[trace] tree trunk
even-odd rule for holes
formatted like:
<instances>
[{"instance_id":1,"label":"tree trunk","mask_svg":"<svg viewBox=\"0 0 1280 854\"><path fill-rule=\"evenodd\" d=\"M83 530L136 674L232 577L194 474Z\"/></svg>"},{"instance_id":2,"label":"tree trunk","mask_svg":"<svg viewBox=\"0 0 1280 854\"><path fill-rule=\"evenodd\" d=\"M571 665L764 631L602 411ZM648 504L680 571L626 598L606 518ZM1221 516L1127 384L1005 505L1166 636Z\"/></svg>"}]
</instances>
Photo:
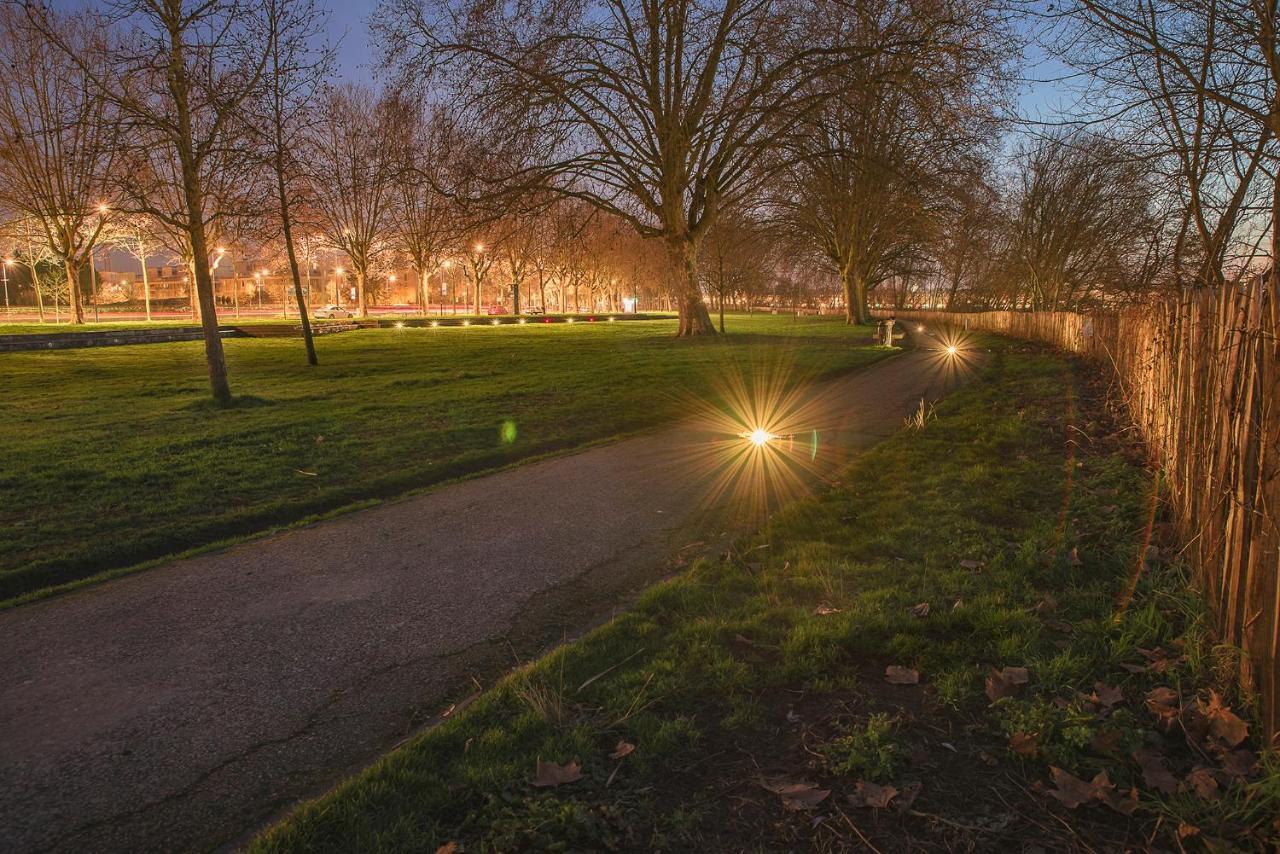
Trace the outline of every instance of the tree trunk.
<instances>
[{"instance_id":1,"label":"tree trunk","mask_svg":"<svg viewBox=\"0 0 1280 854\"><path fill-rule=\"evenodd\" d=\"M520 308L520 281L513 281L512 285L513 303L513 314L518 315L521 313Z\"/></svg>"},{"instance_id":2,"label":"tree trunk","mask_svg":"<svg viewBox=\"0 0 1280 854\"><path fill-rule=\"evenodd\" d=\"M864 324L868 322L869 313L867 309L865 287L860 276L848 267L843 267L840 272L840 277L845 299L846 325Z\"/></svg>"},{"instance_id":3,"label":"tree trunk","mask_svg":"<svg viewBox=\"0 0 1280 854\"><path fill-rule=\"evenodd\" d=\"M69 261L64 261L64 268L69 289L69 300L71 315L71 324L85 324L82 297L78 283L79 269L74 267Z\"/></svg>"},{"instance_id":4,"label":"tree trunk","mask_svg":"<svg viewBox=\"0 0 1280 854\"><path fill-rule=\"evenodd\" d=\"M417 295L418 303L421 312L424 316L428 313L427 300L427 290L425 278L423 272L423 265L419 265L415 269Z\"/></svg>"},{"instance_id":5,"label":"tree trunk","mask_svg":"<svg viewBox=\"0 0 1280 854\"><path fill-rule=\"evenodd\" d=\"M283 165L277 160L277 189L281 212L281 221L287 256L293 283L294 295L297 303L307 360L310 366L318 366L318 361L298 262L293 239L291 216L283 173ZM287 309L287 296L282 294L282 302Z\"/></svg>"},{"instance_id":6,"label":"tree trunk","mask_svg":"<svg viewBox=\"0 0 1280 854\"><path fill-rule=\"evenodd\" d=\"M152 319L151 300L149 284L149 278L146 265L146 256L144 252L141 259L142 275L144 290L145 317L149 323Z\"/></svg>"},{"instance_id":7,"label":"tree trunk","mask_svg":"<svg viewBox=\"0 0 1280 854\"><path fill-rule=\"evenodd\" d=\"M201 260L192 264L195 284L196 298L192 304L198 305L205 346L205 351L212 396L219 405L226 406L232 402L223 346L218 324L212 275L208 262L208 247L201 213L200 190L193 185L197 179L190 175L187 185L189 231L194 258Z\"/></svg>"},{"instance_id":8,"label":"tree trunk","mask_svg":"<svg viewBox=\"0 0 1280 854\"><path fill-rule=\"evenodd\" d=\"M42 290L38 276L36 265L28 265L31 271L32 283L36 298L39 322L42 324L46 322L43 301Z\"/></svg>"},{"instance_id":9,"label":"tree trunk","mask_svg":"<svg viewBox=\"0 0 1280 854\"><path fill-rule=\"evenodd\" d=\"M358 305L361 318L367 318L369 315L366 288L366 276L363 269L358 269L356 275Z\"/></svg>"},{"instance_id":10,"label":"tree trunk","mask_svg":"<svg viewBox=\"0 0 1280 854\"><path fill-rule=\"evenodd\" d=\"M689 238L670 240L668 246L670 259L673 290L675 292L679 315L678 336L714 335L715 331L706 303L702 296L698 278L697 257L698 246Z\"/></svg>"}]
</instances>

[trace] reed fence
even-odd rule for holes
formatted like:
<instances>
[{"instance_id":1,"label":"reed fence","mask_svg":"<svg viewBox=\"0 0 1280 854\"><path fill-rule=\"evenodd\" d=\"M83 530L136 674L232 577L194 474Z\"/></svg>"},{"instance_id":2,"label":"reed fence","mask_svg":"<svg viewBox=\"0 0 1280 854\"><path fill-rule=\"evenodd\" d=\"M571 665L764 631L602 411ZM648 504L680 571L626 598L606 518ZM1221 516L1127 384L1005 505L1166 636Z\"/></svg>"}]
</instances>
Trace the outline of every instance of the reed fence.
<instances>
[{"instance_id":1,"label":"reed fence","mask_svg":"<svg viewBox=\"0 0 1280 854\"><path fill-rule=\"evenodd\" d=\"M1175 519L1192 561L1196 580L1211 604L1219 639L1244 651L1241 680L1260 697L1260 715L1269 743L1280 744L1280 560L1277 515L1280 511L1280 428L1277 332L1280 327L1275 294L1257 284L1191 293L1181 298L1111 314L1000 311L973 313L897 311L897 318L967 327L1045 343L1093 360L1115 376L1134 422L1158 462L1171 489Z\"/></svg>"}]
</instances>

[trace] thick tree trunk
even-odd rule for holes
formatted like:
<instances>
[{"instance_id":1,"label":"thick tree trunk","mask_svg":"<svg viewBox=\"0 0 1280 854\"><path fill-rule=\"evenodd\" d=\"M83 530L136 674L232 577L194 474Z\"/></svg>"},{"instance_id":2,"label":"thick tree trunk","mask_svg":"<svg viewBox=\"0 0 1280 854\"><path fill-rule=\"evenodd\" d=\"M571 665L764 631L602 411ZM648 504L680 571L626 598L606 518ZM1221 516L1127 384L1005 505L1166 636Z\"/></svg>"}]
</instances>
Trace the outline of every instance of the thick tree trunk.
<instances>
[{"instance_id":1,"label":"thick tree trunk","mask_svg":"<svg viewBox=\"0 0 1280 854\"><path fill-rule=\"evenodd\" d=\"M676 239L668 243L671 264L672 288L675 294L679 315L677 336L715 335L715 330L699 284L697 262L698 247L691 239Z\"/></svg>"},{"instance_id":2,"label":"thick tree trunk","mask_svg":"<svg viewBox=\"0 0 1280 854\"><path fill-rule=\"evenodd\" d=\"M513 303L513 314L518 315L521 313L520 298L520 281L513 281L512 285Z\"/></svg>"},{"instance_id":3,"label":"thick tree trunk","mask_svg":"<svg viewBox=\"0 0 1280 854\"><path fill-rule=\"evenodd\" d=\"M422 270L423 265L419 265L415 270L416 282L417 300L421 313L425 316L428 312L427 294L426 281Z\"/></svg>"},{"instance_id":4,"label":"thick tree trunk","mask_svg":"<svg viewBox=\"0 0 1280 854\"><path fill-rule=\"evenodd\" d=\"M85 324L82 296L79 285L79 268L74 267L70 262L63 262L69 290L69 302L71 313L71 324Z\"/></svg>"},{"instance_id":5,"label":"thick tree trunk","mask_svg":"<svg viewBox=\"0 0 1280 854\"><path fill-rule=\"evenodd\" d=\"M846 324L850 325L867 323L869 318L866 302L865 286L860 276L849 268L845 267L840 270L840 277L845 300L845 308Z\"/></svg>"},{"instance_id":6,"label":"thick tree trunk","mask_svg":"<svg viewBox=\"0 0 1280 854\"><path fill-rule=\"evenodd\" d=\"M219 405L229 405L232 399L221 336L218 325L212 274L208 261L208 250L198 191L193 185L196 179L192 178L187 187L189 229L193 254L198 261L192 264L195 284L196 298L193 303L199 306L199 313L205 345L205 351L212 396Z\"/></svg>"},{"instance_id":7,"label":"thick tree trunk","mask_svg":"<svg viewBox=\"0 0 1280 854\"><path fill-rule=\"evenodd\" d=\"M357 294L359 311L362 318L366 318L369 316L366 286L366 276L364 270L357 270L356 278L357 286Z\"/></svg>"}]
</instances>

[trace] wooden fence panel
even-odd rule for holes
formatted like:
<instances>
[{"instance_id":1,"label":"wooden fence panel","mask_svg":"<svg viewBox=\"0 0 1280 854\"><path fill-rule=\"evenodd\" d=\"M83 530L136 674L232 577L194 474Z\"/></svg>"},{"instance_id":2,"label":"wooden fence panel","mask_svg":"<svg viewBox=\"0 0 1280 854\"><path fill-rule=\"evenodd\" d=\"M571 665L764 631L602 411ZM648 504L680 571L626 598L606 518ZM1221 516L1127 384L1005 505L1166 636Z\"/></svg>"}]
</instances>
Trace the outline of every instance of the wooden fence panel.
<instances>
[{"instance_id":1,"label":"wooden fence panel","mask_svg":"<svg viewBox=\"0 0 1280 854\"><path fill-rule=\"evenodd\" d=\"M1261 697L1260 714L1269 741L1280 745L1280 530L1277 526L1280 502L1280 355L1276 339L1280 318L1275 294L1257 284L1190 293L1178 299L1110 314L999 311L968 313L901 311L891 313L902 319L986 331L1044 343L1091 359L1115 377L1134 423L1162 469L1171 489L1174 514L1196 573L1196 582L1212 606L1218 638L1245 651L1240 678Z\"/></svg>"}]
</instances>

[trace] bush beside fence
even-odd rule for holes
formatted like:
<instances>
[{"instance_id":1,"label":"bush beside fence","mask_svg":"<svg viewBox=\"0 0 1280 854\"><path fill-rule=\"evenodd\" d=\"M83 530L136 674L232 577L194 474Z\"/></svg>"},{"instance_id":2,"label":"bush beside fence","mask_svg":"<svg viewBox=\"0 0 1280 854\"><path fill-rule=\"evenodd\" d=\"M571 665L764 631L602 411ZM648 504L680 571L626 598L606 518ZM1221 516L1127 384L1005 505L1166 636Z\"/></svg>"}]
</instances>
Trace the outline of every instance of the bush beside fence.
<instances>
[{"instance_id":1,"label":"bush beside fence","mask_svg":"<svg viewBox=\"0 0 1280 854\"><path fill-rule=\"evenodd\" d=\"M1172 491L1175 515L1201 586L1214 609L1218 639L1245 650L1241 679L1261 697L1260 716L1271 744L1280 743L1280 591L1277 517L1280 513L1280 421L1276 333L1280 326L1274 294L1258 284L1188 294L1183 298L1109 314L998 311L974 313L895 311L897 318L960 326L1046 343L1095 361L1115 375L1136 425L1161 466Z\"/></svg>"}]
</instances>

